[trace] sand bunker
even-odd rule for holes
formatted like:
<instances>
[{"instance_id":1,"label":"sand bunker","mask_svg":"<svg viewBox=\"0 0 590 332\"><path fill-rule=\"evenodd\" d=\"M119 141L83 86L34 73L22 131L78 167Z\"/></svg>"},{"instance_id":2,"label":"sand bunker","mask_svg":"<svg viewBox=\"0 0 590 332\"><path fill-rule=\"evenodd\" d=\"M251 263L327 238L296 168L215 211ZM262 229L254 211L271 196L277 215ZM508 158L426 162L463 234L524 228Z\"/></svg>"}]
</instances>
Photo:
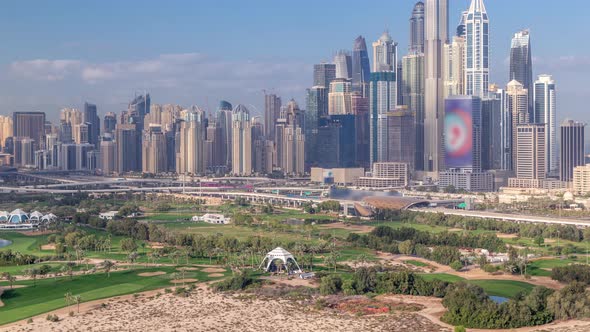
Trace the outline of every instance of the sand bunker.
<instances>
[{"instance_id":1,"label":"sand bunker","mask_svg":"<svg viewBox=\"0 0 590 332\"><path fill-rule=\"evenodd\" d=\"M181 267L176 269L179 271L197 271L200 269L193 267Z\"/></svg>"},{"instance_id":2,"label":"sand bunker","mask_svg":"<svg viewBox=\"0 0 590 332\"><path fill-rule=\"evenodd\" d=\"M187 278L183 279L174 279L169 282L176 284L183 283L191 283L198 282L198 280L193 278Z\"/></svg>"},{"instance_id":3,"label":"sand bunker","mask_svg":"<svg viewBox=\"0 0 590 332\"><path fill-rule=\"evenodd\" d=\"M41 246L41 250L55 250L55 244L51 243L53 244L45 244Z\"/></svg>"},{"instance_id":4,"label":"sand bunker","mask_svg":"<svg viewBox=\"0 0 590 332\"><path fill-rule=\"evenodd\" d=\"M218 273L225 272L225 269L221 268L206 268L202 270L203 272L210 273Z\"/></svg>"},{"instance_id":5,"label":"sand bunker","mask_svg":"<svg viewBox=\"0 0 590 332\"><path fill-rule=\"evenodd\" d=\"M163 275L167 273L163 271L156 271L154 272L149 272L139 273L138 276L143 277L149 277Z\"/></svg>"},{"instance_id":6,"label":"sand bunker","mask_svg":"<svg viewBox=\"0 0 590 332\"><path fill-rule=\"evenodd\" d=\"M208 274L208 277L221 277L225 276L221 273L211 273L213 274Z\"/></svg>"},{"instance_id":7,"label":"sand bunker","mask_svg":"<svg viewBox=\"0 0 590 332\"><path fill-rule=\"evenodd\" d=\"M518 234L514 234L500 233L496 233L497 237L503 239L510 239L517 238L518 236Z\"/></svg>"}]
</instances>

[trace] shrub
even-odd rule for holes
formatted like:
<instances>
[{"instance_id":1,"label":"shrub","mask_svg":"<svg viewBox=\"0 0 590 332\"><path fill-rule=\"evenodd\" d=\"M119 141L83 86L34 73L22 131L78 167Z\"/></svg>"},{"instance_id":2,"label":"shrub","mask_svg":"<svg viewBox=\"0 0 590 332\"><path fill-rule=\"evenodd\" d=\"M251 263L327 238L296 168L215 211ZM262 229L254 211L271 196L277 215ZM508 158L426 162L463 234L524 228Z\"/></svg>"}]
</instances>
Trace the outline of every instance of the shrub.
<instances>
[{"instance_id":1,"label":"shrub","mask_svg":"<svg viewBox=\"0 0 590 332\"><path fill-rule=\"evenodd\" d=\"M59 317L57 315L49 314L48 314L46 318L46 320L53 322L57 322L59 321Z\"/></svg>"},{"instance_id":2,"label":"shrub","mask_svg":"<svg viewBox=\"0 0 590 332\"><path fill-rule=\"evenodd\" d=\"M330 275L322 278L321 280L319 289L321 294L324 295L336 294L342 290L342 280L339 276L335 275Z\"/></svg>"},{"instance_id":3,"label":"shrub","mask_svg":"<svg viewBox=\"0 0 590 332\"><path fill-rule=\"evenodd\" d=\"M235 291L242 290L253 284L256 281L245 272L242 272L230 278L219 282L213 285L213 289L217 291Z\"/></svg>"},{"instance_id":4,"label":"shrub","mask_svg":"<svg viewBox=\"0 0 590 332\"><path fill-rule=\"evenodd\" d=\"M454 332L466 332L466 328L462 326L455 326L454 328Z\"/></svg>"},{"instance_id":5,"label":"shrub","mask_svg":"<svg viewBox=\"0 0 590 332\"><path fill-rule=\"evenodd\" d=\"M453 261L450 265L450 267L457 271L461 270L463 268L463 264L460 261L457 260Z\"/></svg>"}]
</instances>

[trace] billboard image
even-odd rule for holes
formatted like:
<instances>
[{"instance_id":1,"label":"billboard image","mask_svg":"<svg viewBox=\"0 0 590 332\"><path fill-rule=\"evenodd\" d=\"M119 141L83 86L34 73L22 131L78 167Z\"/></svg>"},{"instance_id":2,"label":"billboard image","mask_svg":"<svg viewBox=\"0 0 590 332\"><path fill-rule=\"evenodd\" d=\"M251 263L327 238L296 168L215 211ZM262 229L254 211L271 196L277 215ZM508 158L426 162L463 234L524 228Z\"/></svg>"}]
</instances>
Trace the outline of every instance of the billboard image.
<instances>
[{"instance_id":1,"label":"billboard image","mask_svg":"<svg viewBox=\"0 0 590 332\"><path fill-rule=\"evenodd\" d=\"M463 99L461 98L456 99L453 98L445 100L445 119L444 126L445 148L445 163L447 168L467 168L473 166L473 106L472 99L468 98Z\"/></svg>"}]
</instances>

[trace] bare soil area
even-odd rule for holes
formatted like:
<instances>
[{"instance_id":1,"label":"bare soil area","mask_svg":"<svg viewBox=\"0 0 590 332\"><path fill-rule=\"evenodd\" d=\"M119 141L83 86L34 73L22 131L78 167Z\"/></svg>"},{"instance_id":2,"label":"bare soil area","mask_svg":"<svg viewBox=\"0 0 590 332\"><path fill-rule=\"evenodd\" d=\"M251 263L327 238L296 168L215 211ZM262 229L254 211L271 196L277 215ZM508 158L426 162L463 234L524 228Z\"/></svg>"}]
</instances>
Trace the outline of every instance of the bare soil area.
<instances>
[{"instance_id":1,"label":"bare soil area","mask_svg":"<svg viewBox=\"0 0 590 332\"><path fill-rule=\"evenodd\" d=\"M167 273L163 271L156 271L154 272L149 272L139 273L138 276L143 277L149 277L163 275Z\"/></svg>"}]
</instances>

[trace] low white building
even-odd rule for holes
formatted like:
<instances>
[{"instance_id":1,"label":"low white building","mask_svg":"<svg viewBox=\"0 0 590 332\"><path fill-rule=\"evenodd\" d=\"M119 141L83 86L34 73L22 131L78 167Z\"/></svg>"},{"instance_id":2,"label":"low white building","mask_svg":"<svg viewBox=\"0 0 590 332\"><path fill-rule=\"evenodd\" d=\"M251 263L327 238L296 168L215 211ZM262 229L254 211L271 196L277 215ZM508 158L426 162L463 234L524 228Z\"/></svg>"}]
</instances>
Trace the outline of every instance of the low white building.
<instances>
[{"instance_id":1,"label":"low white building","mask_svg":"<svg viewBox=\"0 0 590 332\"><path fill-rule=\"evenodd\" d=\"M101 213L99 214L99 218L105 220L112 220L116 218L118 213L118 211L109 211L107 212Z\"/></svg>"},{"instance_id":2,"label":"low white building","mask_svg":"<svg viewBox=\"0 0 590 332\"><path fill-rule=\"evenodd\" d=\"M214 214L208 213L202 216L194 216L192 217L192 221L199 222L197 221L202 221L207 223L216 224L228 224L232 221L231 220L230 218L226 218L224 215L220 214Z\"/></svg>"}]
</instances>

